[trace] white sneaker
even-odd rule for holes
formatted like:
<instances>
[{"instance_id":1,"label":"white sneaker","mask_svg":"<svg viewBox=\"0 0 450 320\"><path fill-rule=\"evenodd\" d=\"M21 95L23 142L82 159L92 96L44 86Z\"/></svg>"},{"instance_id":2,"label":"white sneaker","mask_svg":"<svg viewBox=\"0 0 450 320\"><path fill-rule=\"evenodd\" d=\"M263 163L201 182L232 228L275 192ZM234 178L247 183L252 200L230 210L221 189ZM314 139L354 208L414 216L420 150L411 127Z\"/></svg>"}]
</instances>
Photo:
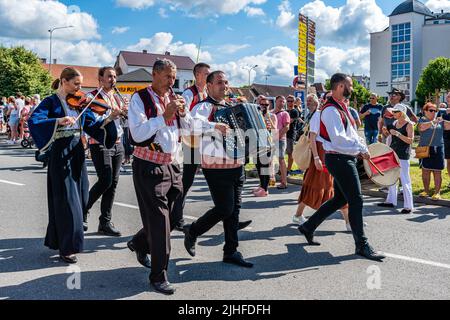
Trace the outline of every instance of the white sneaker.
<instances>
[{"instance_id":1,"label":"white sneaker","mask_svg":"<svg viewBox=\"0 0 450 320\"><path fill-rule=\"evenodd\" d=\"M303 215L299 217L295 215L294 215L292 219L292 222L296 224L301 225L307 221L307 220Z\"/></svg>"}]
</instances>

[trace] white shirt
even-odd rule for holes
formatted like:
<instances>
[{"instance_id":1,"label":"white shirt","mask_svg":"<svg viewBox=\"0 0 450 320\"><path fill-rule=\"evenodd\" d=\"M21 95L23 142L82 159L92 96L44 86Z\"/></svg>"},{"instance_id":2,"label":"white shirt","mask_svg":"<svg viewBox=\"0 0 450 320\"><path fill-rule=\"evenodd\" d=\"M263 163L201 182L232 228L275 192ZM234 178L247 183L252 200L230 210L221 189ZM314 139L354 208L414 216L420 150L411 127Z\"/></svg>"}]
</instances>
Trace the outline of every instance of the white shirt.
<instances>
[{"instance_id":1,"label":"white shirt","mask_svg":"<svg viewBox=\"0 0 450 320\"><path fill-rule=\"evenodd\" d=\"M109 94L103 91L98 96L107 102L109 106L114 107L122 108L123 106L116 96L112 90ZM121 125L120 117L114 120L117 130L117 138L120 139L123 135L124 131ZM104 119L108 117L112 112L112 110L108 110L104 115L100 116L99 115L94 113L95 117L99 119ZM87 95L91 98L95 97L90 93Z\"/></svg>"},{"instance_id":2,"label":"white shirt","mask_svg":"<svg viewBox=\"0 0 450 320\"><path fill-rule=\"evenodd\" d=\"M216 124L215 122L210 122L209 118L213 110L214 105L209 102L198 103L192 110L191 113L193 120L193 129L195 135L202 135L202 138L200 146L200 154L212 157L223 158L227 158L225 150L223 146L223 139L221 133L214 129Z\"/></svg>"},{"instance_id":3,"label":"white shirt","mask_svg":"<svg viewBox=\"0 0 450 320\"><path fill-rule=\"evenodd\" d=\"M316 141L323 143L324 140L320 137L320 112L321 111L317 110L312 117L310 121L310 133L314 133L318 136L316 136Z\"/></svg>"},{"instance_id":4,"label":"white shirt","mask_svg":"<svg viewBox=\"0 0 450 320\"><path fill-rule=\"evenodd\" d=\"M323 122L327 130L331 142L324 140L323 145L325 151L330 151L352 156L356 156L361 153L368 153L368 149L363 138L359 136L357 131L351 123L350 119L347 118L348 125L346 130L345 128L340 113L335 107L329 107L322 111L321 121ZM320 129L320 122L319 127Z\"/></svg>"},{"instance_id":5,"label":"white shirt","mask_svg":"<svg viewBox=\"0 0 450 320\"><path fill-rule=\"evenodd\" d=\"M154 142L160 145L164 153L169 153L176 156L180 147L179 139L181 132L179 129L175 120L174 120L172 125L167 125L164 119L163 114L166 106L169 102L168 94L162 99L149 87L150 94L151 94L157 110L158 116L153 118L147 119L144 105L138 93L133 95L130 102L128 114L128 122L130 131L133 138L137 143L143 142L155 136ZM192 119L188 113L184 118L180 118L181 126L183 130L190 130ZM165 100L161 103L160 99Z\"/></svg>"},{"instance_id":6,"label":"white shirt","mask_svg":"<svg viewBox=\"0 0 450 320\"><path fill-rule=\"evenodd\" d=\"M187 110L189 111L191 105L193 100L194 100L194 95L191 89L190 90L189 88L185 90L182 95L186 102ZM197 89L199 93L199 98L198 102L200 102L205 99L207 98L207 92L206 87L202 92L197 86Z\"/></svg>"},{"instance_id":7,"label":"white shirt","mask_svg":"<svg viewBox=\"0 0 450 320\"><path fill-rule=\"evenodd\" d=\"M16 103L17 109L18 107L18 113L20 117L20 114L25 105L24 99L23 101L21 98L17 98L15 101Z\"/></svg>"}]
</instances>

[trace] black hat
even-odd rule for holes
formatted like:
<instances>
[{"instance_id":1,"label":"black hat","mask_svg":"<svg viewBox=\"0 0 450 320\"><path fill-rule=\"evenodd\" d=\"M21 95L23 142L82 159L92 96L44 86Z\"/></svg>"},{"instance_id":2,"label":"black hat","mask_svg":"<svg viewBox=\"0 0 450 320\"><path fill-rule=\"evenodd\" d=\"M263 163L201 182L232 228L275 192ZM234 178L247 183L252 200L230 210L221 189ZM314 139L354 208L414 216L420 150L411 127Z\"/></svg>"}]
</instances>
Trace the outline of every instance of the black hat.
<instances>
[{"instance_id":1,"label":"black hat","mask_svg":"<svg viewBox=\"0 0 450 320\"><path fill-rule=\"evenodd\" d=\"M399 94L401 96L401 100L399 101L403 101L406 97L404 93L400 90L395 88L392 88L391 92L387 92L389 95L394 94Z\"/></svg>"}]
</instances>

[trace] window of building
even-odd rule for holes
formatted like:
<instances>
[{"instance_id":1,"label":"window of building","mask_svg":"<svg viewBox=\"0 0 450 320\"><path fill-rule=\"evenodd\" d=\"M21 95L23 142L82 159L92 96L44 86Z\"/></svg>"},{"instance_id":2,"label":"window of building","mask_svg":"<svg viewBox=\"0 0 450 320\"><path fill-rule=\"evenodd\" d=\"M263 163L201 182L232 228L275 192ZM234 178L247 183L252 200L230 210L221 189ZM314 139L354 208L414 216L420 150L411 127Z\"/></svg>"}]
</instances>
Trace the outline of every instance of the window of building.
<instances>
[{"instance_id":1,"label":"window of building","mask_svg":"<svg viewBox=\"0 0 450 320\"><path fill-rule=\"evenodd\" d=\"M407 96L407 102L409 99L409 89L411 76L411 67L410 63L411 59L411 23L402 23L404 24L393 25L392 28L391 67L391 81L394 86L408 93Z\"/></svg>"}]
</instances>

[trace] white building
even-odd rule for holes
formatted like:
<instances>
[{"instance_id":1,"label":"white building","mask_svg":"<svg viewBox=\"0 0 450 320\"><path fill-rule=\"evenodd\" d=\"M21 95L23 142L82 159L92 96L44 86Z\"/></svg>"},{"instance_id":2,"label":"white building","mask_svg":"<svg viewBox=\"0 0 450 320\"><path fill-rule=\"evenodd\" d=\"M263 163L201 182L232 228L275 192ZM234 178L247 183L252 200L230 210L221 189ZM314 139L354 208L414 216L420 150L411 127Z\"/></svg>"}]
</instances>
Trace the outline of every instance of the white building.
<instances>
[{"instance_id":1,"label":"white building","mask_svg":"<svg viewBox=\"0 0 450 320\"><path fill-rule=\"evenodd\" d=\"M179 56L171 55L168 51L164 54L156 54L148 53L146 49L141 52L137 52L121 51L117 57L115 67L119 76L128 74L138 70L143 69L152 74L153 65L157 59L162 59L166 58L172 61L177 67L177 78L173 88L175 92L179 93L192 84L194 78L193 71L195 64L191 58L186 56ZM143 80L138 82L146 81L146 79L140 79Z\"/></svg>"},{"instance_id":2,"label":"white building","mask_svg":"<svg viewBox=\"0 0 450 320\"><path fill-rule=\"evenodd\" d=\"M370 80L370 90L383 97L387 97L387 92L392 88L401 89L406 95L406 102L415 99L415 92L423 69L429 64L430 60L443 56L450 57L450 13L432 13L422 2L415 0L408 0L398 5L389 17L389 27L381 32L372 33L370 43L371 47L370 58L371 68Z\"/></svg>"}]
</instances>

